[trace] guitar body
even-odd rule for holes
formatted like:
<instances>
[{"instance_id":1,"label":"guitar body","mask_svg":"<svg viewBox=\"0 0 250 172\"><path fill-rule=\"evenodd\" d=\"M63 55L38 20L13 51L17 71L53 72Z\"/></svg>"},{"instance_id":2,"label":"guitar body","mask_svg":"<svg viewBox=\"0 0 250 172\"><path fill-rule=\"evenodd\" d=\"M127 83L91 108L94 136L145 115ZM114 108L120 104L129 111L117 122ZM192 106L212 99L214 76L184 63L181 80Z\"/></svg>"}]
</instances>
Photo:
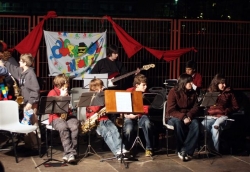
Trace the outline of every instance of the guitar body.
<instances>
[{"instance_id":1,"label":"guitar body","mask_svg":"<svg viewBox=\"0 0 250 172\"><path fill-rule=\"evenodd\" d=\"M113 78L115 77L120 74L117 72L110 75L109 74L108 81L108 87L113 87L117 86L113 84L115 82L127 77L136 73L138 71L136 70L131 72L130 72L126 74L116 77L118 78ZM139 69L142 70L147 70L151 68L153 68L156 66L153 64L148 64L150 65L145 65L141 68Z\"/></svg>"},{"instance_id":2,"label":"guitar body","mask_svg":"<svg viewBox=\"0 0 250 172\"><path fill-rule=\"evenodd\" d=\"M118 86L116 85L114 85L112 81L112 79L115 79L113 78L109 79L108 80L108 86L109 88L114 87Z\"/></svg>"}]
</instances>

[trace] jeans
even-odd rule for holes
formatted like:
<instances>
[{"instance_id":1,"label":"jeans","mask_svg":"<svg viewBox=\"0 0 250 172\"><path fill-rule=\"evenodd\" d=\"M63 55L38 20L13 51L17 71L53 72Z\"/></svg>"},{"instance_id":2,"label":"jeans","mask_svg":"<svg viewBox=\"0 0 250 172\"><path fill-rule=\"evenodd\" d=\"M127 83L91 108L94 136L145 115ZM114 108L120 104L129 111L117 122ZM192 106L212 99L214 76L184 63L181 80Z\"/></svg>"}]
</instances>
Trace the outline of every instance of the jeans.
<instances>
[{"instance_id":1,"label":"jeans","mask_svg":"<svg viewBox=\"0 0 250 172\"><path fill-rule=\"evenodd\" d=\"M207 132L211 132L212 136L213 144L216 151L219 151L219 129L215 129L214 126L219 126L224 125L227 118L228 118L227 116L223 116L219 118L215 119L213 118L209 118L209 117L208 115L207 119L203 120L202 123L203 126L206 127Z\"/></svg>"},{"instance_id":2,"label":"jeans","mask_svg":"<svg viewBox=\"0 0 250 172\"><path fill-rule=\"evenodd\" d=\"M142 115L141 119L140 117L139 120L139 121L137 120L125 118L124 121L124 134L128 142L129 141L130 143L131 136L134 129L134 122L136 122L138 121L139 127L141 127L143 131L146 143L146 149L148 150L152 150L151 141L150 137L152 136L152 127L149 119L146 115Z\"/></svg>"},{"instance_id":3,"label":"jeans","mask_svg":"<svg viewBox=\"0 0 250 172\"><path fill-rule=\"evenodd\" d=\"M64 156L67 155L74 154L72 155L77 155L76 149L77 147L77 141L78 131L79 121L75 118L70 118L70 119L66 121L60 118L58 118L52 121L52 125L54 129L59 131L60 136L61 140L64 150Z\"/></svg>"},{"instance_id":4,"label":"jeans","mask_svg":"<svg viewBox=\"0 0 250 172\"><path fill-rule=\"evenodd\" d=\"M100 122L96 130L98 134L102 136L103 137L105 142L108 146L114 155L116 156L117 154L121 149L121 143L122 143L120 135L117 128L111 120L107 119L108 120L104 120L100 121ZM124 144L123 146L122 144L123 148L125 148Z\"/></svg>"},{"instance_id":5,"label":"jeans","mask_svg":"<svg viewBox=\"0 0 250 172\"><path fill-rule=\"evenodd\" d=\"M185 125L183 121L177 118L172 117L172 118L168 120L168 124L174 126L175 135L177 140L177 151L179 152L184 151L188 154L192 156L195 150L199 136L199 124L197 120L196 119L192 119L191 123L187 125Z\"/></svg>"}]
</instances>

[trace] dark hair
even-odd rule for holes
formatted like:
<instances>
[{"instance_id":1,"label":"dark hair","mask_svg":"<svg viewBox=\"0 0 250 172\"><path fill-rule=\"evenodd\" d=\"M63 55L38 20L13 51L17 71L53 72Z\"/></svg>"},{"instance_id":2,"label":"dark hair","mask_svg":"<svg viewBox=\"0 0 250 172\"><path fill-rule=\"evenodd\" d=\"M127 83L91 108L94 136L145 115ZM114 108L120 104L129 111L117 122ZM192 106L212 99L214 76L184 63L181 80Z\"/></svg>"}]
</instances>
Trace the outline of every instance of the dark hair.
<instances>
[{"instance_id":1,"label":"dark hair","mask_svg":"<svg viewBox=\"0 0 250 172\"><path fill-rule=\"evenodd\" d=\"M186 91L186 87L185 87L187 83L192 82L193 80L192 76L188 74L181 74L178 79L178 81L175 87L175 90L178 91Z\"/></svg>"},{"instance_id":2,"label":"dark hair","mask_svg":"<svg viewBox=\"0 0 250 172\"><path fill-rule=\"evenodd\" d=\"M117 46L112 44L113 45L110 45L107 49L107 57L109 57L113 54L111 53L118 53L118 47Z\"/></svg>"},{"instance_id":3,"label":"dark hair","mask_svg":"<svg viewBox=\"0 0 250 172\"><path fill-rule=\"evenodd\" d=\"M196 69L196 68L197 65L195 61L191 60L190 60L186 62L186 68Z\"/></svg>"},{"instance_id":4,"label":"dark hair","mask_svg":"<svg viewBox=\"0 0 250 172\"><path fill-rule=\"evenodd\" d=\"M225 76L223 74L219 74L219 73L215 75L210 84L208 90L210 92L216 92L220 91L218 87L218 86L220 83L224 84L225 82Z\"/></svg>"}]
</instances>

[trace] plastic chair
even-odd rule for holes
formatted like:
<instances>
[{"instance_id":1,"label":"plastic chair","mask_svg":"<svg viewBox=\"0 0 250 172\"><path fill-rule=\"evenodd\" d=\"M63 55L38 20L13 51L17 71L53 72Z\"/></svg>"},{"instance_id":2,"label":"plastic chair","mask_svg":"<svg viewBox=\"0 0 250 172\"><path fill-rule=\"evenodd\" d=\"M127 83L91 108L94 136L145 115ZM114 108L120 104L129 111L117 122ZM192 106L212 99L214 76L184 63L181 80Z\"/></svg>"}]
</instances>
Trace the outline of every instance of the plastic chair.
<instances>
[{"instance_id":1,"label":"plastic chair","mask_svg":"<svg viewBox=\"0 0 250 172\"><path fill-rule=\"evenodd\" d=\"M0 101L0 130L10 132L12 140L14 152L15 154L16 163L18 163L18 160L16 148L17 145L14 142L14 133L21 134L26 134L36 131L37 144L38 142L39 143L37 131L38 126L29 125L25 125L20 123L19 120L19 114L18 103L12 100L8 100L6 101ZM38 144L38 148L39 154L40 156L40 145Z\"/></svg>"},{"instance_id":2,"label":"plastic chair","mask_svg":"<svg viewBox=\"0 0 250 172\"><path fill-rule=\"evenodd\" d=\"M174 126L172 125L167 124L166 122L166 118L170 118L171 117L166 117L166 105L167 101L165 101L163 107L163 126L165 127L166 131L166 143L167 155L168 157L168 152L169 148L168 150L169 144L169 140L168 142L169 134L169 130L174 130Z\"/></svg>"}]
</instances>

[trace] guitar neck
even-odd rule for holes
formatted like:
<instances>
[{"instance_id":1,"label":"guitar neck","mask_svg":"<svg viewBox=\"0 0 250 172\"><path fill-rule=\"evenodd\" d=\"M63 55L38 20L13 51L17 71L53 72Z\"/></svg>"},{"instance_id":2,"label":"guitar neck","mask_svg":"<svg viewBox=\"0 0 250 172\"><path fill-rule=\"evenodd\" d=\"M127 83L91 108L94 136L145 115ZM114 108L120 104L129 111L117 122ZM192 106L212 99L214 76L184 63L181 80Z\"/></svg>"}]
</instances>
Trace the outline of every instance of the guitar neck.
<instances>
[{"instance_id":1,"label":"guitar neck","mask_svg":"<svg viewBox=\"0 0 250 172\"><path fill-rule=\"evenodd\" d=\"M117 77L111 80L113 82L115 82L127 77L136 73L137 70L130 72L123 75ZM143 70L143 68L140 68L140 70Z\"/></svg>"}]
</instances>

